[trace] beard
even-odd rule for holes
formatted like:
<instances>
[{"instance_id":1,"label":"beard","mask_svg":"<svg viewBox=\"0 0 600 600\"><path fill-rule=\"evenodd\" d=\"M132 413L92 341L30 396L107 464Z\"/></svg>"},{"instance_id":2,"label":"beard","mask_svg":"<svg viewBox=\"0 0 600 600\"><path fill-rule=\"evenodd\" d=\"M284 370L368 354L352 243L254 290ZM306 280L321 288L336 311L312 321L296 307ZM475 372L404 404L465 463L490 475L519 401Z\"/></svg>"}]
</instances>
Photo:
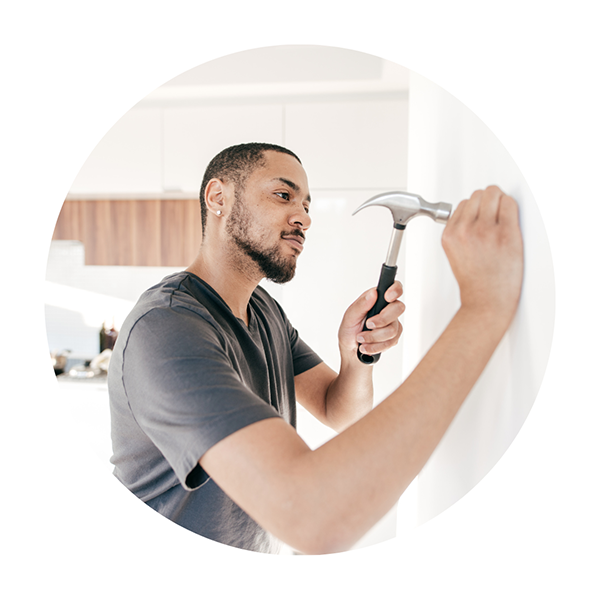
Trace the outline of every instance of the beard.
<instances>
[{"instance_id":1,"label":"beard","mask_svg":"<svg viewBox=\"0 0 600 600\"><path fill-rule=\"evenodd\" d=\"M279 284L286 283L292 280L295 274L296 264L296 257L292 256L288 257L282 255L278 245L267 247L252 238L250 233L251 225L254 220L250 212L246 207L240 195L236 189L235 196L236 201L233 207L226 225L226 230L231 239L240 250L253 261L265 278ZM281 236L293 234L304 235L299 229L286 232L281 232Z\"/></svg>"}]
</instances>

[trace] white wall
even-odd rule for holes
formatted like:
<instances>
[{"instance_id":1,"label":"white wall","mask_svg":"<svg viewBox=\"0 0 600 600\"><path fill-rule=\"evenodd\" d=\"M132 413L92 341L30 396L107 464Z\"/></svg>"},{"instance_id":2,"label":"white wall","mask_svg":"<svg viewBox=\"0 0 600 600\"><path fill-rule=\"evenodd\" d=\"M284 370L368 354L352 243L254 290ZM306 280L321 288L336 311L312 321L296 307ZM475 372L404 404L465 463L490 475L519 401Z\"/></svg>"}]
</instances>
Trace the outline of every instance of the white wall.
<instances>
[{"instance_id":1,"label":"white wall","mask_svg":"<svg viewBox=\"0 0 600 600\"><path fill-rule=\"evenodd\" d=\"M477 383L418 479L418 522L425 522L450 506L477 484L500 458L519 431L534 401L544 373L550 350L554 321L554 281L551 254L543 223L534 199L521 173L498 139L468 108L430 81L411 73L409 108L409 143L408 188L431 202L449 202L455 206L477 189L496 184L518 201L525 248L525 275L521 301L515 320ZM405 299L407 306L404 337L404 376L408 374L437 338L459 306L458 289L440 244L442 228L427 219L417 219L411 223L405 236L407 262L406 266Z\"/></svg>"}]
</instances>

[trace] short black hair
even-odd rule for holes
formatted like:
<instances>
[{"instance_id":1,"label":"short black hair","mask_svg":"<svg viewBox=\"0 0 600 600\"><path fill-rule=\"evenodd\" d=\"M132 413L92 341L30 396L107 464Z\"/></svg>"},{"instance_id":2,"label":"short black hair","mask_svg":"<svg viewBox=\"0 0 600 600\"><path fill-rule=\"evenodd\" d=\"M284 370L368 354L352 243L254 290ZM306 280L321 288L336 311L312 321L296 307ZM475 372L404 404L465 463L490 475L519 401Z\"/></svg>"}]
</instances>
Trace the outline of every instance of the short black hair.
<instances>
[{"instance_id":1,"label":"short black hair","mask_svg":"<svg viewBox=\"0 0 600 600\"><path fill-rule=\"evenodd\" d=\"M288 149L278 145L269 143L252 142L231 146L221 151L211 160L205 171L200 190L199 197L201 209L202 230L205 230L207 219L207 208L204 196L206 187L209 181L214 178L227 182L232 181L242 190L247 178L254 170L265 163L264 152L273 151L287 154L292 156L302 164L297 155Z\"/></svg>"}]
</instances>

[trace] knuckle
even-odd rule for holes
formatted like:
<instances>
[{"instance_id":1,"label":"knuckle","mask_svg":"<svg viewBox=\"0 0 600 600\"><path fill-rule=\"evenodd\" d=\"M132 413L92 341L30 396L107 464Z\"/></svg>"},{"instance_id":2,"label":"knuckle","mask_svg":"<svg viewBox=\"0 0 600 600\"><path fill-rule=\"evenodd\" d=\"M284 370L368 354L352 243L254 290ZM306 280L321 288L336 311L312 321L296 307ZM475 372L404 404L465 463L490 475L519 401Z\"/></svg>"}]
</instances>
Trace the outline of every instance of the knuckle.
<instances>
[{"instance_id":1,"label":"knuckle","mask_svg":"<svg viewBox=\"0 0 600 600\"><path fill-rule=\"evenodd\" d=\"M395 300L395 301L389 304L386 313L386 318L391 322L399 316L400 312L400 307L401 303L399 300Z\"/></svg>"},{"instance_id":2,"label":"knuckle","mask_svg":"<svg viewBox=\"0 0 600 600\"><path fill-rule=\"evenodd\" d=\"M373 342L371 335L367 334L368 333L363 333L362 336L363 341L359 343L364 344L369 344Z\"/></svg>"},{"instance_id":3,"label":"knuckle","mask_svg":"<svg viewBox=\"0 0 600 600\"><path fill-rule=\"evenodd\" d=\"M446 248L452 244L456 231L456 226L447 226L443 229L441 240L443 248Z\"/></svg>"}]
</instances>

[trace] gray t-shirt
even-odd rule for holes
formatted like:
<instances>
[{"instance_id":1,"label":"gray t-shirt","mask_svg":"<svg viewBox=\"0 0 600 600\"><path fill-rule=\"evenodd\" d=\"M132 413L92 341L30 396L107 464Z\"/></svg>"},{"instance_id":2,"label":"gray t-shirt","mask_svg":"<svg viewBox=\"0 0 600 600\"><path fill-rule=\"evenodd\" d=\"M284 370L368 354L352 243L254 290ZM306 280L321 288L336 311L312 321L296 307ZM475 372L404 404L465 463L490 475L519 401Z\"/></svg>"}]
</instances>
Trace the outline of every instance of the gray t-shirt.
<instances>
[{"instance_id":1,"label":"gray t-shirt","mask_svg":"<svg viewBox=\"0 0 600 600\"><path fill-rule=\"evenodd\" d=\"M283 418L295 428L296 422L294 377L320 363L321 359L302 341L277 302L263 288L257 287L249 302L249 325L238 319L215 291L198 277L188 272L180 272L167 277L144 293L122 326L111 359L108 378L111 416L114 474L129 489L151 507L180 525L203 536L238 548L274 553L279 552L280 542L261 527L223 492L197 463L209 448L232 433L250 424L266 418Z\"/></svg>"}]
</instances>

